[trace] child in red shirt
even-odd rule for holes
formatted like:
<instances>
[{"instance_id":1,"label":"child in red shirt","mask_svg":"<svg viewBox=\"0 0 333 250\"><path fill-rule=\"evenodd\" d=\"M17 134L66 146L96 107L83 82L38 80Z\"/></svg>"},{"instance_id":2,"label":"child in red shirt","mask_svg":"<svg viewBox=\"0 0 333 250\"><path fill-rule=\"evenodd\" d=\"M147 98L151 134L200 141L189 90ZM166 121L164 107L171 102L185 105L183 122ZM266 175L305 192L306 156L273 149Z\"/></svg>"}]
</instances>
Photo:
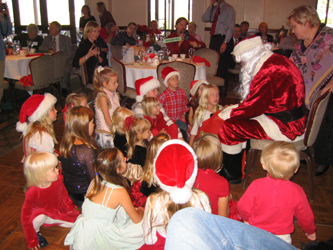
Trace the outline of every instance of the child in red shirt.
<instances>
[{"instance_id":1,"label":"child in red shirt","mask_svg":"<svg viewBox=\"0 0 333 250\"><path fill-rule=\"evenodd\" d=\"M298 185L289 180L297 171L299 167L300 161L299 153L295 146L287 142L275 141L266 146L263 151L260 159L263 169L268 172L267 177L258 179L252 182L238 203L238 209L243 219L251 225L262 229L272 233L291 244L291 239L290 235L294 230L293 217L297 217L297 222L310 240L316 240L316 227L314 223L314 216L303 189Z\"/></svg>"}]
</instances>

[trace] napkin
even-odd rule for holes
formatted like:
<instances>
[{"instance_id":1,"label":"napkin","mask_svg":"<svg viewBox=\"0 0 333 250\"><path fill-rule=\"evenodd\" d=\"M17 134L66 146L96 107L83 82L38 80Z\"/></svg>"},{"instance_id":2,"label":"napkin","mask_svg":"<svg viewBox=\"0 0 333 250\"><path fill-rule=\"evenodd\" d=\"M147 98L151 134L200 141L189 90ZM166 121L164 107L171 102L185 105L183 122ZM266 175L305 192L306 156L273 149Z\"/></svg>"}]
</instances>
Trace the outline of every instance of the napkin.
<instances>
[{"instance_id":1,"label":"napkin","mask_svg":"<svg viewBox=\"0 0 333 250\"><path fill-rule=\"evenodd\" d=\"M31 74L30 74L26 76L25 76L20 79L21 80L19 81L23 83L23 87L26 88L28 86L33 86L33 84Z\"/></svg>"},{"instance_id":2,"label":"napkin","mask_svg":"<svg viewBox=\"0 0 333 250\"><path fill-rule=\"evenodd\" d=\"M193 62L198 63L204 62L207 67L210 67L211 66L210 62L206 60L206 59L199 56L194 56L192 60Z\"/></svg>"},{"instance_id":3,"label":"napkin","mask_svg":"<svg viewBox=\"0 0 333 250\"><path fill-rule=\"evenodd\" d=\"M26 57L40 56L45 54L43 53L36 53L34 54L27 54Z\"/></svg>"},{"instance_id":4,"label":"napkin","mask_svg":"<svg viewBox=\"0 0 333 250\"><path fill-rule=\"evenodd\" d=\"M150 53L149 56L150 59L152 59L156 56L155 55L154 53Z\"/></svg>"}]
</instances>

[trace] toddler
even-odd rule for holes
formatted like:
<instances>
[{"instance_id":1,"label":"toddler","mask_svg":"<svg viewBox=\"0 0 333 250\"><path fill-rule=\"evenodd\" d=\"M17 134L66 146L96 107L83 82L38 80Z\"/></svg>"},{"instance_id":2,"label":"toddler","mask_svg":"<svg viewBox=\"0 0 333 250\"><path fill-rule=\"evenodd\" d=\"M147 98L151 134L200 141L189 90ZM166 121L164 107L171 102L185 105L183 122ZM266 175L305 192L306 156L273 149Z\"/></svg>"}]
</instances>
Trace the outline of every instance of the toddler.
<instances>
[{"instance_id":1,"label":"toddler","mask_svg":"<svg viewBox=\"0 0 333 250\"><path fill-rule=\"evenodd\" d=\"M160 111L160 105L159 100L155 97L147 97L143 99L142 104L143 109L145 117L151 124L151 131L154 137L160 133L165 133L169 134L172 139L177 139L178 137L178 128L176 124L173 124L170 120L170 124L167 124L164 118L163 119L163 115Z\"/></svg>"},{"instance_id":2,"label":"toddler","mask_svg":"<svg viewBox=\"0 0 333 250\"><path fill-rule=\"evenodd\" d=\"M95 174L93 167L93 163L95 159L95 148L90 140L90 136L93 134L94 126L94 114L92 110L86 107L74 107L69 109L65 126L64 132L60 146L60 160L62 164L62 173L64 177L64 183L70 197L73 201L75 205L81 208L88 187Z\"/></svg>"},{"instance_id":3,"label":"toddler","mask_svg":"<svg viewBox=\"0 0 333 250\"><path fill-rule=\"evenodd\" d=\"M106 67L99 66L99 67L95 69L94 78L94 85L96 98L95 101L95 108L96 130L96 141L97 145L101 148L109 148L114 146L113 137L111 133L110 127L112 123L112 116L115 109L120 106L118 93L116 91L118 87L118 77L116 73L113 69Z\"/></svg>"},{"instance_id":4,"label":"toddler","mask_svg":"<svg viewBox=\"0 0 333 250\"><path fill-rule=\"evenodd\" d=\"M187 103L188 105L186 94L184 90L179 88L180 73L176 70L171 67L166 67L161 71L165 86L168 87L160 94L158 98L162 106L165 110L167 114L174 123L182 130L183 138L187 141L188 136L187 135L187 126L185 118L185 115L188 110Z\"/></svg>"},{"instance_id":5,"label":"toddler","mask_svg":"<svg viewBox=\"0 0 333 250\"><path fill-rule=\"evenodd\" d=\"M21 220L24 233L28 248L33 249L46 246L48 243L46 239L40 234L39 230L42 225L46 226L57 225L64 227L71 227L79 214L73 207L73 203L69 197L65 187L63 183L63 179L57 168L58 164L58 158L53 154L48 152L38 151L27 156L24 166L24 174L27 180L27 187L28 189L25 194L25 198L21 213Z\"/></svg>"},{"instance_id":6,"label":"toddler","mask_svg":"<svg viewBox=\"0 0 333 250\"><path fill-rule=\"evenodd\" d=\"M309 240L316 240L316 227L314 223L314 216L303 189L298 185L289 180L297 172L300 162L299 152L291 143L279 141L275 141L266 146L262 152L260 160L263 168L268 174L266 178L254 180L241 198L238 203L238 209L242 219L252 225L272 233L291 244L291 239L290 235L294 230L293 218L296 217L298 225L304 230Z\"/></svg>"},{"instance_id":7,"label":"toddler","mask_svg":"<svg viewBox=\"0 0 333 250\"><path fill-rule=\"evenodd\" d=\"M193 187L198 171L197 164L197 160L193 149L184 141L176 139L164 142L158 151L154 163L154 177L158 186L163 190L159 192L151 194L148 198L146 204L143 222L145 244L142 249L164 249L164 244L167 233L167 225L174 213L183 208L188 207L197 207L207 212L211 213L211 209L209 199L205 193Z\"/></svg>"},{"instance_id":8,"label":"toddler","mask_svg":"<svg viewBox=\"0 0 333 250\"><path fill-rule=\"evenodd\" d=\"M217 86L212 84L207 84L209 85L204 86L199 102L199 106L196 110L194 117L194 122L193 126L191 130L191 134L189 142L189 143L191 147L198 132L199 129L202 124L202 122L210 118L214 113L222 108L219 104L219 90Z\"/></svg>"},{"instance_id":9,"label":"toddler","mask_svg":"<svg viewBox=\"0 0 333 250\"><path fill-rule=\"evenodd\" d=\"M98 155L95 162L95 169L96 173L88 190L87 195L82 207L82 213L66 237L64 244L71 246L71 249L80 250L101 249L139 249L143 243L143 236L142 221L144 210L142 207L135 209L131 201L128 191L129 187L127 182L122 175L126 172L126 159L118 149L114 148L109 148L101 151Z\"/></svg>"},{"instance_id":10,"label":"toddler","mask_svg":"<svg viewBox=\"0 0 333 250\"><path fill-rule=\"evenodd\" d=\"M191 97L188 104L189 108L189 113L188 117L189 123L192 128L193 124L193 120L195 112L199 105L199 99L200 99L204 86L210 84L205 80L196 80L191 82L190 91Z\"/></svg>"}]
</instances>

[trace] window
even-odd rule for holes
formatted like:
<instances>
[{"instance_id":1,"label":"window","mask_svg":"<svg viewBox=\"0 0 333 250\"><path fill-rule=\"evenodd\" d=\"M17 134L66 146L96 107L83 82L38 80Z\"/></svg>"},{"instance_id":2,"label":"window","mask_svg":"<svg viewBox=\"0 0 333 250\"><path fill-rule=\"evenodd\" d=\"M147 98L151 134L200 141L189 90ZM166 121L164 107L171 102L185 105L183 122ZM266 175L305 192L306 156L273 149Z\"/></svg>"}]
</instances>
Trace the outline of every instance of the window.
<instances>
[{"instance_id":1,"label":"window","mask_svg":"<svg viewBox=\"0 0 333 250\"><path fill-rule=\"evenodd\" d=\"M328 26L333 28L333 0L318 0L317 3L317 11L320 19L322 23L324 23Z\"/></svg>"},{"instance_id":2,"label":"window","mask_svg":"<svg viewBox=\"0 0 333 250\"><path fill-rule=\"evenodd\" d=\"M149 15L149 22L152 20L157 20L159 25L160 29L172 30L174 28L175 22L179 17L184 17L191 21L192 17L192 0L150 0L150 10L148 11Z\"/></svg>"},{"instance_id":3,"label":"window","mask_svg":"<svg viewBox=\"0 0 333 250\"><path fill-rule=\"evenodd\" d=\"M23 25L28 25L31 23L33 23L37 25L41 25L41 22L39 1L35 0L20 0L18 1L19 5L20 19L20 24Z\"/></svg>"},{"instance_id":4,"label":"window","mask_svg":"<svg viewBox=\"0 0 333 250\"><path fill-rule=\"evenodd\" d=\"M47 0L47 8L48 22L57 21L62 25L68 25L70 24L69 5L69 1L67 0L56 0L58 1L51 0Z\"/></svg>"}]
</instances>

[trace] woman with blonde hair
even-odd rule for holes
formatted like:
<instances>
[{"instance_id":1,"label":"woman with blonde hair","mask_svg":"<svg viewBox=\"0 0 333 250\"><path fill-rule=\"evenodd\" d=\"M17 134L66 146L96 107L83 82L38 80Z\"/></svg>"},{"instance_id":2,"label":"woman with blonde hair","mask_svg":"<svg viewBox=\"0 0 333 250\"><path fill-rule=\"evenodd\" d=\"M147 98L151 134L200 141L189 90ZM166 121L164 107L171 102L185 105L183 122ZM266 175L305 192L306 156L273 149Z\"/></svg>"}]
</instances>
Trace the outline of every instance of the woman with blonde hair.
<instances>
[{"instance_id":1,"label":"woman with blonde hair","mask_svg":"<svg viewBox=\"0 0 333 250\"><path fill-rule=\"evenodd\" d=\"M93 82L94 69L100 65L104 65L107 63L101 55L101 49L102 49L97 41L100 33L100 28L98 23L94 21L90 21L85 25L84 31L83 38L76 51L72 63L73 67L78 68L84 64L86 65L86 67L88 78L88 82L91 83Z\"/></svg>"},{"instance_id":2,"label":"woman with blonde hair","mask_svg":"<svg viewBox=\"0 0 333 250\"><path fill-rule=\"evenodd\" d=\"M101 27L106 27L104 26L110 22L111 22L116 25L116 23L111 13L108 11L106 9L104 2L98 2L97 5L97 10L99 13L100 20L101 24Z\"/></svg>"},{"instance_id":3,"label":"woman with blonde hair","mask_svg":"<svg viewBox=\"0 0 333 250\"><path fill-rule=\"evenodd\" d=\"M188 30L189 34L196 38L198 41L202 41L201 38L201 36L195 33L198 26L197 25L197 24L193 21L189 23L188 26Z\"/></svg>"},{"instance_id":4,"label":"woman with blonde hair","mask_svg":"<svg viewBox=\"0 0 333 250\"><path fill-rule=\"evenodd\" d=\"M290 58L300 70L303 76L305 84L305 105L309 110L315 101L314 97L316 92L320 91L322 94L328 91L333 92L333 69L332 65L333 59L333 53L332 49L333 43L333 29L322 24L316 11L311 5L303 5L295 8L287 18L288 23L299 40ZM329 165L333 165L333 157L332 153L333 147L333 99L331 95L321 127L314 146L317 166L316 175L322 175L329 167Z\"/></svg>"}]
</instances>

